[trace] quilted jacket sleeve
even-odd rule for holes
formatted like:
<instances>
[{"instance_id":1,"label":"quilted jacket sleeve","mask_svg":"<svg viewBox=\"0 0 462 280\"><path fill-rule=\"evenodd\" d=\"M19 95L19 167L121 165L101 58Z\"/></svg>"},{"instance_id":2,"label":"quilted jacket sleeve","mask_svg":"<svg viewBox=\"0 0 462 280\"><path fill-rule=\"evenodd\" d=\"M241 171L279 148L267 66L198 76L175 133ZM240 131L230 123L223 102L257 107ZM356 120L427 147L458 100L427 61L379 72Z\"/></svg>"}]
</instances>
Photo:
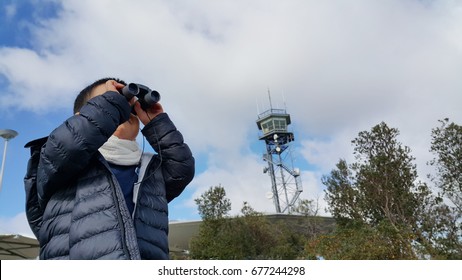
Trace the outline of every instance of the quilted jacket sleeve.
<instances>
[{"instance_id":1,"label":"quilted jacket sleeve","mask_svg":"<svg viewBox=\"0 0 462 280\"><path fill-rule=\"evenodd\" d=\"M39 203L42 205L46 204L50 197L60 188L67 186L69 181L74 179L87 165L92 157L114 132L118 125L128 120L130 113L130 108L129 104L123 96L116 92L110 91L90 99L87 104L82 107L80 114L72 116L50 134L46 143L41 152L37 175L37 191L39 199Z\"/></svg>"},{"instance_id":2,"label":"quilted jacket sleeve","mask_svg":"<svg viewBox=\"0 0 462 280\"><path fill-rule=\"evenodd\" d=\"M42 223L43 209L40 208L38 201L36 184L37 174L37 168L39 161L41 148L45 143L47 139L46 137L29 142L25 146L25 148L30 148L31 156L28 162L26 174L24 179L24 183L26 195L26 213L27 219L34 234L38 239L39 235L38 233Z\"/></svg>"},{"instance_id":3,"label":"quilted jacket sleeve","mask_svg":"<svg viewBox=\"0 0 462 280\"><path fill-rule=\"evenodd\" d=\"M158 154L162 161L161 167L165 182L166 188L166 193L167 201L169 202L179 195L192 180L195 172L195 162L190 149L184 141L182 134L177 129L166 113L161 113L143 128L142 132L152 147Z\"/></svg>"}]
</instances>

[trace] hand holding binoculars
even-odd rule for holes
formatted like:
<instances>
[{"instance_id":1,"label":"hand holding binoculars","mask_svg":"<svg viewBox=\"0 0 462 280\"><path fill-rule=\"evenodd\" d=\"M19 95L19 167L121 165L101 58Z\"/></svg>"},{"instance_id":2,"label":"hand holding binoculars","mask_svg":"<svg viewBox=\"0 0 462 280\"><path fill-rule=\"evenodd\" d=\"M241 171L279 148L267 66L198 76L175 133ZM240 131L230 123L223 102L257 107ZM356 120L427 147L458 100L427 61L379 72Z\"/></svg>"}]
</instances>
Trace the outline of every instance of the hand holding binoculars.
<instances>
[{"instance_id":1,"label":"hand holding binoculars","mask_svg":"<svg viewBox=\"0 0 462 280\"><path fill-rule=\"evenodd\" d=\"M136 96L140 104L142 109L146 111L149 108L160 100L160 95L157 91L153 90L146 86L141 84L134 83L130 83L121 89L121 94L125 96L127 100L131 100L132 98ZM132 113L137 114L132 109Z\"/></svg>"}]
</instances>

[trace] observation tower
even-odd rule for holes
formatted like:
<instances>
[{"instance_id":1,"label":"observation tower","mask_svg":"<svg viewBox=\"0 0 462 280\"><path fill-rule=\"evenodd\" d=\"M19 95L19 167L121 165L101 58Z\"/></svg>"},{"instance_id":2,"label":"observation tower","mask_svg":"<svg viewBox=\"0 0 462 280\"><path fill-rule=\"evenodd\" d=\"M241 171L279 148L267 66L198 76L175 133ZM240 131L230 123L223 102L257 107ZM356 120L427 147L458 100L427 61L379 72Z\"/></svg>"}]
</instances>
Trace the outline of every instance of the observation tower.
<instances>
[{"instance_id":1,"label":"observation tower","mask_svg":"<svg viewBox=\"0 0 462 280\"><path fill-rule=\"evenodd\" d=\"M260 131L259 136L259 140L264 140L266 147L266 152L263 156L263 160L267 162L268 166L264 168L263 172L269 174L271 181L271 192L269 197L273 200L275 207L277 213L291 213L302 191L300 172L298 168L293 169L293 160L291 152L291 144L294 140L294 134L287 129L291 122L290 116L285 109L276 109L272 108L270 96L270 109L258 115L257 124Z\"/></svg>"}]
</instances>

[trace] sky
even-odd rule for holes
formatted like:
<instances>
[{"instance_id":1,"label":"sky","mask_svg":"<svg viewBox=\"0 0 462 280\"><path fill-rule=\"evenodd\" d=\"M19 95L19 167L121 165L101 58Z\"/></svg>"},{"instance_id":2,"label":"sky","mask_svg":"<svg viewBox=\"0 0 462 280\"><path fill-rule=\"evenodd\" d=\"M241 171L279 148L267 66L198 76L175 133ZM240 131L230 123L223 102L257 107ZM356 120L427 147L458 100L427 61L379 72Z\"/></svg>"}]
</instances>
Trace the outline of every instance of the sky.
<instances>
[{"instance_id":1,"label":"sky","mask_svg":"<svg viewBox=\"0 0 462 280\"><path fill-rule=\"evenodd\" d=\"M23 147L31 140L45 136L71 116L74 98L81 89L99 78L111 76L146 85L160 92L162 105L183 135L196 159L196 175L181 196L170 204L170 219L177 221L200 220L194 200L212 186L222 185L232 203L232 214L237 214L246 200L256 211L271 213L275 212L273 202L267 198L271 188L270 177L262 172L266 164L262 159L265 148L256 125L257 115L271 107L285 109L291 116L292 123L289 127L296 137L291 144L294 165L300 169L303 191L300 198L318 201L321 215L327 215L322 176L327 175L341 158L350 162L354 160L351 142L361 131L368 130L382 121L400 130L399 141L410 147L422 181L432 170L426 163L434 156L429 152L431 129L439 125L438 120L446 118L458 124L462 124L462 1L400 0L377 1L253 0L198 0L194 1L108 0L0 0L0 129L14 129L20 134L8 143L2 189L0 193L0 233L15 233L32 236L25 217L25 197L23 181L30 152Z\"/></svg>"}]
</instances>

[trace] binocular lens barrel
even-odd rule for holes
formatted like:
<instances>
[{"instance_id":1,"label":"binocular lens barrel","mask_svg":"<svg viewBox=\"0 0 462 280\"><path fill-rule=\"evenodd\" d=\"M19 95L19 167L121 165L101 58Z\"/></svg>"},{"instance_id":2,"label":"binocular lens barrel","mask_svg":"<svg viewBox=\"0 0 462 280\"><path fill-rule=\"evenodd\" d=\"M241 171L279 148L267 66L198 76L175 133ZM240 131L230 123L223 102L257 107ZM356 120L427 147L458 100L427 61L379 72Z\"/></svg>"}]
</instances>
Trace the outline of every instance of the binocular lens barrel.
<instances>
[{"instance_id":1,"label":"binocular lens barrel","mask_svg":"<svg viewBox=\"0 0 462 280\"><path fill-rule=\"evenodd\" d=\"M140 103L143 110L146 110L151 106L156 103L160 101L160 96L159 92L150 89L146 86L139 84L133 83L131 83L122 88L121 92L125 97L128 100L132 99L135 95Z\"/></svg>"},{"instance_id":2,"label":"binocular lens barrel","mask_svg":"<svg viewBox=\"0 0 462 280\"><path fill-rule=\"evenodd\" d=\"M151 91L151 92L145 95L144 97L144 101L148 104L153 104L157 103L160 99L160 94L156 91Z\"/></svg>"},{"instance_id":3,"label":"binocular lens barrel","mask_svg":"<svg viewBox=\"0 0 462 280\"><path fill-rule=\"evenodd\" d=\"M139 93L139 89L138 85L134 83L130 83L122 89L122 94L129 100L135 96L137 96Z\"/></svg>"}]
</instances>

